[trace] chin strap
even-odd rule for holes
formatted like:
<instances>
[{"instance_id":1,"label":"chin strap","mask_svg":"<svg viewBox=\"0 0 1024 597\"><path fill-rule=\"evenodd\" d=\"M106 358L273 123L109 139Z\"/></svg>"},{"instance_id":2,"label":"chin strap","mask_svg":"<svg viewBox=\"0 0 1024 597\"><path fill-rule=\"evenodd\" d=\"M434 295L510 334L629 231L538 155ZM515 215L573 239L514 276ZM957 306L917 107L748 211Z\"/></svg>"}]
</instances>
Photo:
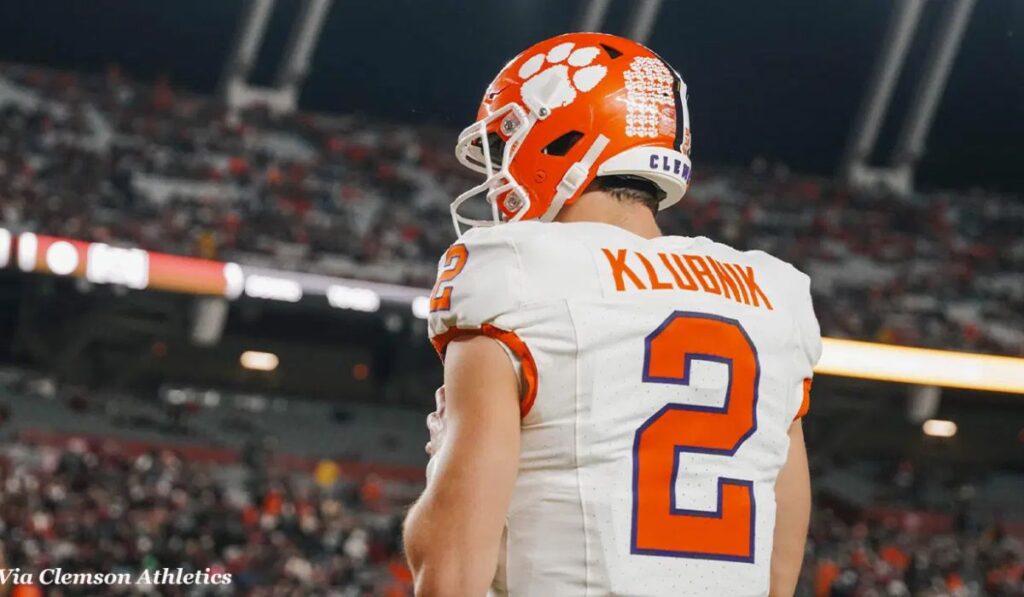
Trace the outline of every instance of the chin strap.
<instances>
[{"instance_id":1,"label":"chin strap","mask_svg":"<svg viewBox=\"0 0 1024 597\"><path fill-rule=\"evenodd\" d=\"M581 186L588 178L595 163L610 141L605 135L599 135L581 159L571 166L557 186L557 191L547 211L539 218L543 221L548 222L553 220L558 214L566 202L578 192Z\"/></svg>"}]
</instances>

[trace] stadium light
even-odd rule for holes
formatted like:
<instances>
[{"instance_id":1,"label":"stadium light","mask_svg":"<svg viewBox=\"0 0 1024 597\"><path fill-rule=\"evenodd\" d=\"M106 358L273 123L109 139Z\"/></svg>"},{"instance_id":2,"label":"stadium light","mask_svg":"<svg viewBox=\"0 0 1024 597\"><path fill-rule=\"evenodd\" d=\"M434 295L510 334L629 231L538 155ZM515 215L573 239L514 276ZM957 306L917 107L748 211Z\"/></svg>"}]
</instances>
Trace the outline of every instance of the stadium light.
<instances>
[{"instance_id":1,"label":"stadium light","mask_svg":"<svg viewBox=\"0 0 1024 597\"><path fill-rule=\"evenodd\" d=\"M85 248L86 254L85 278L91 282L98 284L114 284L136 289L145 289L149 287L149 272L150 268L148 252L140 249L111 246L104 243L88 243ZM66 241L56 240L56 243L71 244ZM52 238L47 238L47 242L54 242Z\"/></svg>"},{"instance_id":2,"label":"stadium light","mask_svg":"<svg viewBox=\"0 0 1024 597\"><path fill-rule=\"evenodd\" d=\"M430 309L430 298L427 296L417 296L412 300L411 307L411 311L416 318L422 319L426 319L429 317Z\"/></svg>"},{"instance_id":3,"label":"stadium light","mask_svg":"<svg viewBox=\"0 0 1024 597\"><path fill-rule=\"evenodd\" d=\"M17 246L17 262L20 269L25 272L33 272L36 266L38 243L38 237L33 233L27 232L19 235Z\"/></svg>"},{"instance_id":4,"label":"stadium light","mask_svg":"<svg viewBox=\"0 0 1024 597\"><path fill-rule=\"evenodd\" d=\"M244 295L255 298L295 303L302 299L303 293L300 283L293 279L275 276L254 274L246 277L244 284Z\"/></svg>"},{"instance_id":5,"label":"stadium light","mask_svg":"<svg viewBox=\"0 0 1024 597\"><path fill-rule=\"evenodd\" d=\"M327 298L330 305L336 308L354 310L364 312L375 312L380 309L381 301L380 296L371 289L333 284L327 288Z\"/></svg>"},{"instance_id":6,"label":"stadium light","mask_svg":"<svg viewBox=\"0 0 1024 597\"><path fill-rule=\"evenodd\" d=\"M7 267L10 260L13 240L10 231L0 227L0 268Z\"/></svg>"},{"instance_id":7,"label":"stadium light","mask_svg":"<svg viewBox=\"0 0 1024 597\"><path fill-rule=\"evenodd\" d=\"M922 428L924 434L933 437L949 438L956 435L958 428L957 424L953 421L936 419L929 419L923 423Z\"/></svg>"},{"instance_id":8,"label":"stadium light","mask_svg":"<svg viewBox=\"0 0 1024 597\"><path fill-rule=\"evenodd\" d=\"M225 288L224 293L227 298L233 300L238 298L243 293L245 285L245 276L241 266L235 263L229 262L224 264L223 269L223 274L225 281Z\"/></svg>"},{"instance_id":9,"label":"stadium light","mask_svg":"<svg viewBox=\"0 0 1024 597\"><path fill-rule=\"evenodd\" d=\"M78 268L79 262L79 257L76 248L70 243L66 241L57 241L50 245L45 256L47 267L55 274L61 276L66 276L71 274Z\"/></svg>"},{"instance_id":10,"label":"stadium light","mask_svg":"<svg viewBox=\"0 0 1024 597\"><path fill-rule=\"evenodd\" d=\"M815 373L884 381L1024 394L1024 359L950 351L916 348L830 338L823 338L823 353Z\"/></svg>"},{"instance_id":11,"label":"stadium light","mask_svg":"<svg viewBox=\"0 0 1024 597\"><path fill-rule=\"evenodd\" d=\"M276 369L279 363L279 358L274 353L257 351L244 351L240 357L240 364L247 369L262 371L272 371Z\"/></svg>"}]
</instances>

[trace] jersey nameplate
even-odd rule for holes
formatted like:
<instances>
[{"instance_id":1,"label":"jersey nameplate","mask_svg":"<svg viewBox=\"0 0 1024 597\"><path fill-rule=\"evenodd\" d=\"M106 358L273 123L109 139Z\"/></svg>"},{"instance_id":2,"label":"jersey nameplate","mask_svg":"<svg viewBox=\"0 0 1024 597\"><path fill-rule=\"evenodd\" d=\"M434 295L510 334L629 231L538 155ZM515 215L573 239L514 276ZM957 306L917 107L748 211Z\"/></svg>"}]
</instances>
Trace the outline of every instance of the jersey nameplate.
<instances>
[{"instance_id":1,"label":"jersey nameplate","mask_svg":"<svg viewBox=\"0 0 1024 597\"><path fill-rule=\"evenodd\" d=\"M703 292L720 296L738 303L773 311L772 303L757 283L755 270L752 266L721 262L710 256L702 255L659 252L653 254L623 249L601 248L602 253L609 267L606 271L611 278L616 292L673 290Z\"/></svg>"}]
</instances>

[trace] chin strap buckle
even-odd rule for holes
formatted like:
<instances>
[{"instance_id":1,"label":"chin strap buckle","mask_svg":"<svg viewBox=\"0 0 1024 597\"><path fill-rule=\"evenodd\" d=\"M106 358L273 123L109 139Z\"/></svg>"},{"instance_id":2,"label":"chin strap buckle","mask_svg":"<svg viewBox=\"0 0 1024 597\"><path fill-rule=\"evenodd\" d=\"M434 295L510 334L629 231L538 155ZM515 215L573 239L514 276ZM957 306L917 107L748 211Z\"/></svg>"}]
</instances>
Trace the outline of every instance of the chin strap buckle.
<instances>
[{"instance_id":1,"label":"chin strap buckle","mask_svg":"<svg viewBox=\"0 0 1024 597\"><path fill-rule=\"evenodd\" d=\"M571 166L557 186L557 193L559 196L572 197L589 175L590 168L584 165L583 162L576 162Z\"/></svg>"},{"instance_id":2,"label":"chin strap buckle","mask_svg":"<svg viewBox=\"0 0 1024 597\"><path fill-rule=\"evenodd\" d=\"M582 158L571 166L556 187L557 191L547 212L540 218L544 221L551 221L560 211L568 199L573 197L589 176L594 164L610 142L609 138L600 134Z\"/></svg>"}]
</instances>

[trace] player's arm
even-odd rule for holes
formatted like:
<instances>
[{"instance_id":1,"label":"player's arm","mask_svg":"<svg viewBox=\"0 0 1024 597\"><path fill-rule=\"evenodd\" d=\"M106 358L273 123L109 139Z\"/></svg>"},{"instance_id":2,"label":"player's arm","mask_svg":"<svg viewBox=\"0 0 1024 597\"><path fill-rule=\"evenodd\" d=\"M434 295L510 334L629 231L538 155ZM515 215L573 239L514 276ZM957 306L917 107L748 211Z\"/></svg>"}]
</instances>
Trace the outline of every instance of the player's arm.
<instances>
[{"instance_id":1,"label":"player's arm","mask_svg":"<svg viewBox=\"0 0 1024 597\"><path fill-rule=\"evenodd\" d=\"M444 371L445 397L445 439L436 456L437 466L423 494L410 510L405 522L405 549L414 577L417 597L477 597L485 594L495 574L501 537L519 465L520 420L518 380L511 361L497 341L486 336L476 335L453 341L447 346Z\"/></svg>"},{"instance_id":2,"label":"player's arm","mask_svg":"<svg viewBox=\"0 0 1024 597\"><path fill-rule=\"evenodd\" d=\"M787 459L776 481L775 494L777 507L771 564L770 597L791 597L796 589L804 556L805 544L809 524L811 505L811 491L807 457L801 419L797 419L791 425L789 431L790 444Z\"/></svg>"},{"instance_id":3,"label":"player's arm","mask_svg":"<svg viewBox=\"0 0 1024 597\"><path fill-rule=\"evenodd\" d=\"M786 461L776 481L775 493L777 509L773 541L770 593L771 597L790 597L795 593L803 560L811 507L811 489L807 455L801 419L807 414L810 404L810 393L814 368L820 357L822 349L820 330L814 311L810 288L810 278L800 273L794 285L797 290L797 302L795 306L796 327L805 359L797 360L798 377L802 382L794 386L792 409L795 417L788 430L790 442Z\"/></svg>"}]
</instances>

